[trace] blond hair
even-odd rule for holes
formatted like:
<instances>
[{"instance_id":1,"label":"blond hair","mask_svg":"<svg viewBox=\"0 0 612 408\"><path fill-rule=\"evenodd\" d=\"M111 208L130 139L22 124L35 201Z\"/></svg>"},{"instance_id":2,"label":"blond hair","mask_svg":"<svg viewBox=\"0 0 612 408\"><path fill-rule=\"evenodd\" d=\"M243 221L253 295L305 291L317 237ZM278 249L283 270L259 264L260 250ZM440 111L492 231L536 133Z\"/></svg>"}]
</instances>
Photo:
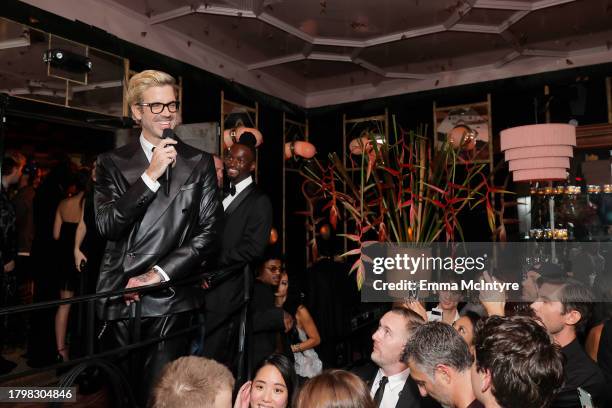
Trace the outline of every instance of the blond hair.
<instances>
[{"instance_id":1,"label":"blond hair","mask_svg":"<svg viewBox=\"0 0 612 408\"><path fill-rule=\"evenodd\" d=\"M372 400L368 387L361 379L354 374L344 370L334 369L325 371L323 373L308 380L298 393L294 406L300 408L374 408L375 404Z\"/></svg>"},{"instance_id":2,"label":"blond hair","mask_svg":"<svg viewBox=\"0 0 612 408\"><path fill-rule=\"evenodd\" d=\"M191 408L210 407L214 406L216 395L225 390L231 392L235 381L229 369L223 365L213 360L194 356L180 358L166 365L163 370L159 381L153 391L151 408Z\"/></svg>"},{"instance_id":3,"label":"blond hair","mask_svg":"<svg viewBox=\"0 0 612 408\"><path fill-rule=\"evenodd\" d=\"M146 70L132 76L129 81L126 97L129 106L143 102L142 95L146 90L152 87L159 87L168 85L172 87L176 95L179 92L174 77L164 72L155 70Z\"/></svg>"}]
</instances>

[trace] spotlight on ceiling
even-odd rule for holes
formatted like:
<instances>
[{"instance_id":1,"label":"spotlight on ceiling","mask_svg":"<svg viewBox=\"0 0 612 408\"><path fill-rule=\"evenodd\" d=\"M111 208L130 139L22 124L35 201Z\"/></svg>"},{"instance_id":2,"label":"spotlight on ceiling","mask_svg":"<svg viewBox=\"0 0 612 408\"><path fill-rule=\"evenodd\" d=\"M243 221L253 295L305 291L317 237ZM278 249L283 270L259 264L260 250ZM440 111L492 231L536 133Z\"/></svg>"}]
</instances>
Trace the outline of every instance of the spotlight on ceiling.
<instances>
[{"instance_id":1,"label":"spotlight on ceiling","mask_svg":"<svg viewBox=\"0 0 612 408\"><path fill-rule=\"evenodd\" d=\"M49 49L43 55L43 61L55 68L74 73L86 73L91 72L93 66L91 61L88 57L76 54L70 51L59 49Z\"/></svg>"}]
</instances>

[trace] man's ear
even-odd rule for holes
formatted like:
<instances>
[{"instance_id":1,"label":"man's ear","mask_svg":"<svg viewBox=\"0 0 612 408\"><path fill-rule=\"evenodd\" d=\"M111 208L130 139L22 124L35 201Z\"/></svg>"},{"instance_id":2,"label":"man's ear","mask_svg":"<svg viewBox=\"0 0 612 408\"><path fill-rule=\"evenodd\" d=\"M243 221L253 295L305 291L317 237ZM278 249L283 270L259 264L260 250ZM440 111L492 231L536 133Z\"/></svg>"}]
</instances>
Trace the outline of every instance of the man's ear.
<instances>
[{"instance_id":1,"label":"man's ear","mask_svg":"<svg viewBox=\"0 0 612 408\"><path fill-rule=\"evenodd\" d=\"M565 324L570 325L575 325L580 321L582 317L580 312L576 310L571 310L564 315Z\"/></svg>"},{"instance_id":2,"label":"man's ear","mask_svg":"<svg viewBox=\"0 0 612 408\"><path fill-rule=\"evenodd\" d=\"M434 375L434 377L437 372L440 377L441 381L442 381L448 385L451 382L453 373L452 372L452 368L449 367L443 364L438 364L435 368Z\"/></svg>"},{"instance_id":3,"label":"man's ear","mask_svg":"<svg viewBox=\"0 0 612 408\"><path fill-rule=\"evenodd\" d=\"M484 393L488 390L492 388L492 379L491 372L488 368L487 370L481 371L478 372L482 379L482 383L481 392Z\"/></svg>"},{"instance_id":4,"label":"man's ear","mask_svg":"<svg viewBox=\"0 0 612 408\"><path fill-rule=\"evenodd\" d=\"M133 118L135 121L140 122L142 118L142 108L134 104L130 106Z\"/></svg>"},{"instance_id":5,"label":"man's ear","mask_svg":"<svg viewBox=\"0 0 612 408\"><path fill-rule=\"evenodd\" d=\"M256 168L256 163L254 160L251 165L250 170L252 172L254 172Z\"/></svg>"}]
</instances>

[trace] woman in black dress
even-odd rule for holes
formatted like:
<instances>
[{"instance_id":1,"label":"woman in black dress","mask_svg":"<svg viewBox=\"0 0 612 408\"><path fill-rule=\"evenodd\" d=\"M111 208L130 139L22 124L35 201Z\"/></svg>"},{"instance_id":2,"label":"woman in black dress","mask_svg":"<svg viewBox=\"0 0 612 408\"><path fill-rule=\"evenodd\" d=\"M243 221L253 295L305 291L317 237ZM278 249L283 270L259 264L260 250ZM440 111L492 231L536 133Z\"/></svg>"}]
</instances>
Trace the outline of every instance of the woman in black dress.
<instances>
[{"instance_id":1,"label":"woman in black dress","mask_svg":"<svg viewBox=\"0 0 612 408\"><path fill-rule=\"evenodd\" d=\"M78 271L75 267L73 254L76 230L82 213L84 188L88 178L88 173L79 172L76 177L73 195L61 201L56 211L53 233L53 237L57 242L57 274L61 300L73 297L78 284ZM70 304L59 305L55 318L55 334L58 357L65 361L69 360L69 354L66 342L66 334L70 308Z\"/></svg>"},{"instance_id":2,"label":"woman in black dress","mask_svg":"<svg viewBox=\"0 0 612 408\"><path fill-rule=\"evenodd\" d=\"M95 223L95 215L93 199L93 183L95 183L95 172L96 168L94 160L90 179L84 193L84 203L80 221L77 228L74 249L74 260L76 269L81 273L81 277L84 281L83 287L86 294L95 293L102 255L104 250L106 242L98 233ZM80 266L85 266L84 271Z\"/></svg>"}]
</instances>

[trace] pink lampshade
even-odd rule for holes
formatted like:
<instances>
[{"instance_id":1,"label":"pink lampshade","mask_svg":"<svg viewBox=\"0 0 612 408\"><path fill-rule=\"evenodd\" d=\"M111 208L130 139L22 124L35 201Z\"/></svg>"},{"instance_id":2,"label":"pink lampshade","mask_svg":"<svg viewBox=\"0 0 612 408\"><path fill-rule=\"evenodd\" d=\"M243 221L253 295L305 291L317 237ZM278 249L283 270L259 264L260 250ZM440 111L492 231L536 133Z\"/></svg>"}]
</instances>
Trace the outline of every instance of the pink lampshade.
<instances>
[{"instance_id":1,"label":"pink lampshade","mask_svg":"<svg viewBox=\"0 0 612 408\"><path fill-rule=\"evenodd\" d=\"M569 168L570 163L568 157L541 157L536 159L532 158L526 159L518 159L509 161L509 171L522 170L536 169L553 168L562 168L564 169Z\"/></svg>"},{"instance_id":2,"label":"pink lampshade","mask_svg":"<svg viewBox=\"0 0 612 408\"><path fill-rule=\"evenodd\" d=\"M518 182L523 181L546 180L565 180L567 177L567 170L564 168L544 168L541 169L517 170L513 172L513 181Z\"/></svg>"},{"instance_id":3,"label":"pink lampshade","mask_svg":"<svg viewBox=\"0 0 612 408\"><path fill-rule=\"evenodd\" d=\"M514 148L536 146L566 145L576 146L576 133L575 126L567 124L538 124L534 125L521 126L507 129L501 131L501 150L505 151Z\"/></svg>"},{"instance_id":4,"label":"pink lampshade","mask_svg":"<svg viewBox=\"0 0 612 408\"><path fill-rule=\"evenodd\" d=\"M564 180L567 176L567 169L570 165L569 158L573 157L573 148L576 144L576 131L574 125L564 124L541 124L537 125L520 126L504 130L501 133L501 148L505 153L505 158L509 163L509 168L513 173L513 181L552 180Z\"/></svg>"},{"instance_id":5,"label":"pink lampshade","mask_svg":"<svg viewBox=\"0 0 612 408\"><path fill-rule=\"evenodd\" d=\"M506 161L531 158L537 158L546 156L553 157L573 157L573 146L556 145L551 146L538 146L509 149L505 151L505 159Z\"/></svg>"}]
</instances>

